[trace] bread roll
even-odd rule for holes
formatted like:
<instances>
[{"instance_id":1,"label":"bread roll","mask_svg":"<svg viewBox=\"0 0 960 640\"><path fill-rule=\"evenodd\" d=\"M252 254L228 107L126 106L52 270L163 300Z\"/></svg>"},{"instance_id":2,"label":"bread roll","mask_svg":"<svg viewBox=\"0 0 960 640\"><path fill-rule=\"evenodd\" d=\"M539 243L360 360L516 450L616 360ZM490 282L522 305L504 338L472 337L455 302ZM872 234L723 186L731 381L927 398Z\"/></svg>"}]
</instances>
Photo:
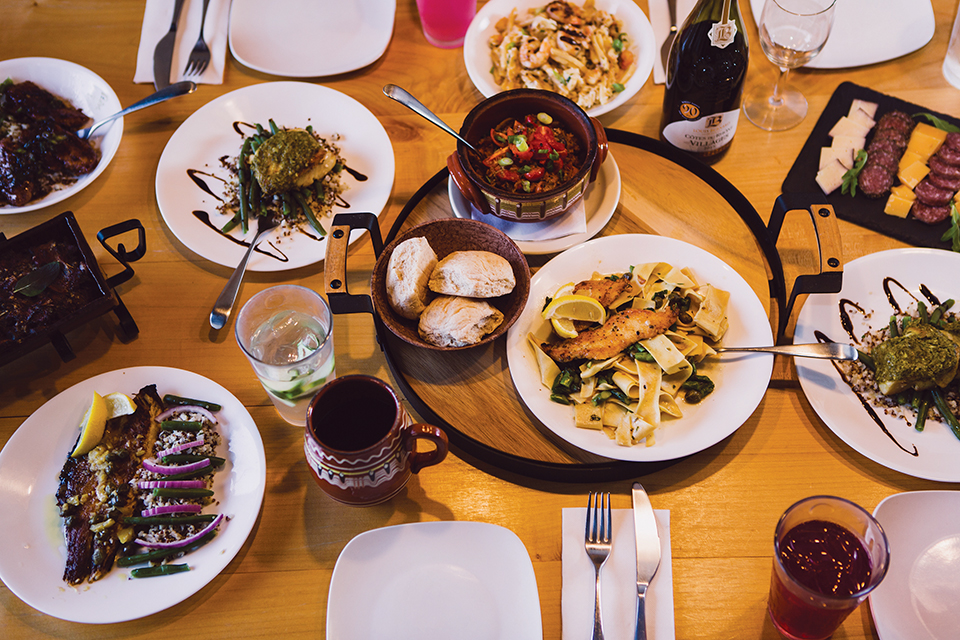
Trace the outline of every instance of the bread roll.
<instances>
[{"instance_id":1,"label":"bread roll","mask_svg":"<svg viewBox=\"0 0 960 640\"><path fill-rule=\"evenodd\" d=\"M429 278L437 263L437 256L424 237L415 237L398 244L391 255L388 263L385 284L387 294L390 305L399 314L408 319L417 319L433 296L428 287Z\"/></svg>"},{"instance_id":2,"label":"bread roll","mask_svg":"<svg viewBox=\"0 0 960 640\"><path fill-rule=\"evenodd\" d=\"M421 337L429 343L443 347L458 347L479 343L483 337L496 329L503 321L504 317L502 313L485 301L468 298L446 296L440 295L429 304L421 315L418 329Z\"/></svg>"},{"instance_id":3,"label":"bread roll","mask_svg":"<svg viewBox=\"0 0 960 640\"><path fill-rule=\"evenodd\" d=\"M501 296L511 292L516 283L512 267L506 259L496 254L485 251L458 251L450 254L441 260L434 269L428 285L431 290L440 294L476 298L489 298Z\"/></svg>"}]
</instances>

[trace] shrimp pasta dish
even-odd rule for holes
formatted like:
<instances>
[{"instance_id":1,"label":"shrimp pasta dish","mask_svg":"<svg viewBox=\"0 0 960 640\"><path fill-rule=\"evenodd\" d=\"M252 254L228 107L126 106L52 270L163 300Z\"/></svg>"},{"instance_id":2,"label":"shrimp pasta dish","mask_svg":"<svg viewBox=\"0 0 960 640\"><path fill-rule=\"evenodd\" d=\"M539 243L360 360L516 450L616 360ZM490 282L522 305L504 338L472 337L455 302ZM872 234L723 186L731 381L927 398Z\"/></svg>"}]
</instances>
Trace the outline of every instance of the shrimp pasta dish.
<instances>
[{"instance_id":1,"label":"shrimp pasta dish","mask_svg":"<svg viewBox=\"0 0 960 640\"><path fill-rule=\"evenodd\" d=\"M576 427L599 430L622 446L655 445L655 432L666 420L683 418L682 404L697 404L714 390L714 382L698 368L707 356L712 355L729 325L726 312L730 297L729 292L699 281L690 269L661 262L637 265L622 273L605 274L595 273L588 280L562 285L546 301L541 314L545 324L527 338L537 357L541 384L550 389L552 401L574 406Z\"/></svg>"},{"instance_id":2,"label":"shrimp pasta dish","mask_svg":"<svg viewBox=\"0 0 960 640\"><path fill-rule=\"evenodd\" d=\"M516 8L496 23L496 32L489 40L492 62L491 73L502 90L525 88L549 90L569 98L585 109L605 104L621 91L636 69L636 56L621 21L614 16L594 6L594 0L585 0L583 7L561 0L555 0L541 7L532 8L521 15Z\"/></svg>"}]
</instances>

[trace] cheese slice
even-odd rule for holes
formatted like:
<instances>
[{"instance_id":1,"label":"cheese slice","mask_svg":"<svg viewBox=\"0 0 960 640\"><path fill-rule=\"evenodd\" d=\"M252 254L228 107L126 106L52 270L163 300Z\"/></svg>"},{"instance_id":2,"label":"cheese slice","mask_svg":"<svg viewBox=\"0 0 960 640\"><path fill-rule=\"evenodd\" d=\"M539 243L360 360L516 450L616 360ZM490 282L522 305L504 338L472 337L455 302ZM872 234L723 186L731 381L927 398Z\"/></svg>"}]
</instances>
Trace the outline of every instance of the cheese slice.
<instances>
[{"instance_id":1,"label":"cheese slice","mask_svg":"<svg viewBox=\"0 0 960 640\"><path fill-rule=\"evenodd\" d=\"M860 137L865 138L869 132L871 127L864 124L848 116L842 116L829 132L830 137L847 136Z\"/></svg>"},{"instance_id":2,"label":"cheese slice","mask_svg":"<svg viewBox=\"0 0 960 640\"><path fill-rule=\"evenodd\" d=\"M843 177L847 170L836 158L835 160L819 170L816 176L816 183L820 186L824 193L828 195L841 186L843 181Z\"/></svg>"},{"instance_id":3,"label":"cheese slice","mask_svg":"<svg viewBox=\"0 0 960 640\"><path fill-rule=\"evenodd\" d=\"M861 110L867 114L871 119L875 119L878 103L857 99L853 99L848 115L853 115L857 110Z\"/></svg>"},{"instance_id":4,"label":"cheese slice","mask_svg":"<svg viewBox=\"0 0 960 640\"><path fill-rule=\"evenodd\" d=\"M851 109L851 111L848 115L849 118L867 127L868 130L873 128L876 123L870 115L862 109L859 108L855 110Z\"/></svg>"}]
</instances>

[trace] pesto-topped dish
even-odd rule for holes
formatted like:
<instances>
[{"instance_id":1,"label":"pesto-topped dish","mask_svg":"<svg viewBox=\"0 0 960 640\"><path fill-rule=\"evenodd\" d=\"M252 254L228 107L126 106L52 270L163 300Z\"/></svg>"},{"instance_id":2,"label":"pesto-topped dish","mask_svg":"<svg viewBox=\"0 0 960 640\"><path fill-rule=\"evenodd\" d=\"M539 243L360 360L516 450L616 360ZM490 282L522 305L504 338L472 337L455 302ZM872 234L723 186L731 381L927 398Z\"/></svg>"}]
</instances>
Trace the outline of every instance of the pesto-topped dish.
<instances>
[{"instance_id":1,"label":"pesto-topped dish","mask_svg":"<svg viewBox=\"0 0 960 640\"><path fill-rule=\"evenodd\" d=\"M346 188L342 176L346 165L335 139L322 138L311 128L280 128L271 118L268 128L256 123L253 133L244 137L238 157L222 158L221 162L237 180L228 186L227 197L219 211L232 217L220 230L226 233L239 226L245 234L252 219L265 216L288 230L310 230L323 237L326 233L325 221L331 216L333 206Z\"/></svg>"}]
</instances>

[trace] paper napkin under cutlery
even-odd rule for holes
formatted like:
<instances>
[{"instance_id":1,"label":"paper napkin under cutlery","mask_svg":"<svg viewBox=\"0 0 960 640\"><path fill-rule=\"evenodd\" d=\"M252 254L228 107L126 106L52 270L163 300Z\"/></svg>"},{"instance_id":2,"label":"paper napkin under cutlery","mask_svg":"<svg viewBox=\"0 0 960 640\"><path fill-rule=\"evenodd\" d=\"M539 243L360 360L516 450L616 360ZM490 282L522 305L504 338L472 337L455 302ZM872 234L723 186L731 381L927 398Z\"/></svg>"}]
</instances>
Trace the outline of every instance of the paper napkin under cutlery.
<instances>
[{"instance_id":1,"label":"paper napkin under cutlery","mask_svg":"<svg viewBox=\"0 0 960 640\"><path fill-rule=\"evenodd\" d=\"M650 23L655 35L656 51L653 73L655 84L664 84L666 76L660 53L662 45L670 31L670 21L667 0L649 0L648 6ZM690 12L696 4L696 0L676 0L677 25L679 29Z\"/></svg>"},{"instance_id":2,"label":"paper napkin under cutlery","mask_svg":"<svg viewBox=\"0 0 960 640\"><path fill-rule=\"evenodd\" d=\"M187 0L179 21L171 68L171 82L191 80L199 84L222 84L228 39L228 27L231 0L210 0L204 26L204 39L212 54L210 64L201 76L184 76L184 71L190 54L199 36L203 2L199 0ZM139 83L154 83L153 66L154 51L158 42L168 33L172 21L174 4L173 0L146 0L134 82Z\"/></svg>"},{"instance_id":3,"label":"paper napkin under cutlery","mask_svg":"<svg viewBox=\"0 0 960 640\"><path fill-rule=\"evenodd\" d=\"M614 509L612 513L613 531L613 548L601 573L602 613L605 636L609 638L633 638L636 624L636 549L632 509ZM594 566L586 554L584 543L585 508L564 508L562 512L562 636L564 640L579 640L590 637L593 622L595 579ZM675 640L669 510L655 510L661 543L661 560L659 568L647 591L645 608L649 640Z\"/></svg>"}]
</instances>

